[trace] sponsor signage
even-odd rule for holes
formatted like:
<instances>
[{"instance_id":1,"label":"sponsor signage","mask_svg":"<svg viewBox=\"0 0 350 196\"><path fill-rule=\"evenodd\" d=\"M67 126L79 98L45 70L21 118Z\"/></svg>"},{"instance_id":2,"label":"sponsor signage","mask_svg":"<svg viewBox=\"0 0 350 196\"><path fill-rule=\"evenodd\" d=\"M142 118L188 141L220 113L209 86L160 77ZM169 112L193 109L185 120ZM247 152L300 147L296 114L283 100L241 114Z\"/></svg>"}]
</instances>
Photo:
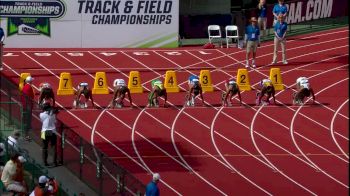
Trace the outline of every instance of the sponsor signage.
<instances>
[{"instance_id":1,"label":"sponsor signage","mask_svg":"<svg viewBox=\"0 0 350 196\"><path fill-rule=\"evenodd\" d=\"M65 13L66 8L63 2L59 0L24 0L20 1L8 0L0 0L0 15L7 18L7 36L13 35L17 33L20 35L36 35L41 34L45 35L50 36L50 18L58 18L62 17Z\"/></svg>"}]
</instances>

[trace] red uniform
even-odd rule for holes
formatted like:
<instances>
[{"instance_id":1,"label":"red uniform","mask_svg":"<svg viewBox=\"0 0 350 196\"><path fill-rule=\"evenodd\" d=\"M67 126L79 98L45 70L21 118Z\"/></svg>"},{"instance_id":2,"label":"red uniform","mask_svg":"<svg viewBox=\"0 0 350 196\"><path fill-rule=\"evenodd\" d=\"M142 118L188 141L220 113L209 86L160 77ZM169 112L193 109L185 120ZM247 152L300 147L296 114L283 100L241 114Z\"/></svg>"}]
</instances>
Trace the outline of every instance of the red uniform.
<instances>
[{"instance_id":1,"label":"red uniform","mask_svg":"<svg viewBox=\"0 0 350 196\"><path fill-rule=\"evenodd\" d=\"M27 108L26 103L26 99L24 95L25 95L29 98L33 100L34 100L34 91L31 85L27 83L26 83L23 88L22 90L22 94L23 94L21 98L22 104L24 108ZM31 100L28 100L29 105L32 109L33 105Z\"/></svg>"}]
</instances>

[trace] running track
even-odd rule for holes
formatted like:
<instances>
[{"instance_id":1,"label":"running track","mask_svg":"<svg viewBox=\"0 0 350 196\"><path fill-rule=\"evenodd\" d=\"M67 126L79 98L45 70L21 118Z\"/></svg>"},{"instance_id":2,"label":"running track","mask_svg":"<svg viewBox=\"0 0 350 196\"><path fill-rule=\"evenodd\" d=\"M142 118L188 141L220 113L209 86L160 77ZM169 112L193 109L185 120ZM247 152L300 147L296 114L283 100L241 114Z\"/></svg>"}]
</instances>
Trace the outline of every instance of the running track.
<instances>
[{"instance_id":1,"label":"running track","mask_svg":"<svg viewBox=\"0 0 350 196\"><path fill-rule=\"evenodd\" d=\"M255 107L255 91L242 92L244 106L220 107L220 91L224 88L223 81L231 77L235 77L237 69L243 67L245 52L236 48L226 49L201 50L197 48L163 49L152 50L148 49L137 50L133 49L62 49L52 50L6 49L4 58L5 68L4 73L12 78L14 82L18 82L18 73L29 72L35 77L34 86L46 80L57 90L60 72L67 71L72 74L74 87L83 80L93 84L95 71L106 71L110 88L115 77L127 79L130 70L140 70L144 89L150 89L150 80L162 77L166 70L178 70L177 77L181 89L187 89L186 81L190 73L199 74L200 69L210 69L216 92L204 94L206 107L183 108L184 92L169 95L170 107L154 109L145 107L147 100L147 94L133 94L134 108L113 109L109 110L98 109L80 110L71 109L72 96L57 96L57 104L66 109L59 114L59 118L83 137L90 141L145 183L150 180L150 173L158 171L161 175L160 191L162 195L199 195L205 195L347 195L349 190L348 172L349 160L349 119L348 32L348 27L288 38L287 47L288 65L269 65L272 59L273 46L271 42L263 43L258 50L257 69L249 71L250 80L253 87L260 79L267 78L271 67L280 67L286 90L277 92L276 98L277 106ZM316 94L316 105L308 103L301 107L292 106L291 97L296 78L300 76L309 77ZM111 95L94 95L97 106L105 107L111 99Z\"/></svg>"}]
</instances>

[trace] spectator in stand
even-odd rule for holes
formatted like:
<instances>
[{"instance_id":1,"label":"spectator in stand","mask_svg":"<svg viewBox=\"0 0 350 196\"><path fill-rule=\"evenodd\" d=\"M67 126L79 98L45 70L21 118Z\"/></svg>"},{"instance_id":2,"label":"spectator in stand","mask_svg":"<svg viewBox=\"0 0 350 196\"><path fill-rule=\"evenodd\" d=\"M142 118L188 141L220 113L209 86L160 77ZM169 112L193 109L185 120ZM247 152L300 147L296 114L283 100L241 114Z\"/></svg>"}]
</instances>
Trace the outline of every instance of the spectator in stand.
<instances>
[{"instance_id":1,"label":"spectator in stand","mask_svg":"<svg viewBox=\"0 0 350 196\"><path fill-rule=\"evenodd\" d=\"M10 150L13 150L18 153L19 151L19 141L18 143L21 133L20 135L20 131L16 130L11 134L13 135L8 136L8 141L9 147L13 148Z\"/></svg>"},{"instance_id":2,"label":"spectator in stand","mask_svg":"<svg viewBox=\"0 0 350 196\"><path fill-rule=\"evenodd\" d=\"M53 162L55 166L58 166L57 159L57 153L56 146L57 140L56 131L56 127L55 122L56 124L56 119L57 109L52 108L50 104L45 104L43 107L43 111L40 115L40 119L42 123L41 137L42 139L43 145L42 152L43 162L45 166L49 166L48 161L47 163L48 153L48 147L49 143L50 143L53 150L54 151Z\"/></svg>"},{"instance_id":3,"label":"spectator in stand","mask_svg":"<svg viewBox=\"0 0 350 196\"><path fill-rule=\"evenodd\" d=\"M23 110L25 113L25 128L24 128L26 136L25 137L25 138L28 142L30 139L29 135L28 134L30 129L31 129L32 114L34 95L34 91L32 86L32 82L34 79L33 77L29 76L25 79L25 85L23 86L22 93L22 100Z\"/></svg>"},{"instance_id":4,"label":"spectator in stand","mask_svg":"<svg viewBox=\"0 0 350 196\"><path fill-rule=\"evenodd\" d=\"M288 10L288 9L284 3L284 0L278 0L278 4L275 5L273 9L274 20L273 25L274 27L275 25L276 24L278 20L278 16L281 15L285 18L287 14Z\"/></svg>"},{"instance_id":5,"label":"spectator in stand","mask_svg":"<svg viewBox=\"0 0 350 196\"><path fill-rule=\"evenodd\" d=\"M5 145L4 143L0 143L0 171L2 170L4 165L5 165L5 158L6 150Z\"/></svg>"},{"instance_id":6,"label":"spectator in stand","mask_svg":"<svg viewBox=\"0 0 350 196\"><path fill-rule=\"evenodd\" d=\"M258 5L258 11L259 9L258 16L258 24L259 28L262 33L262 36L266 36L267 20L267 11L266 0L260 0L259 4Z\"/></svg>"},{"instance_id":7,"label":"spectator in stand","mask_svg":"<svg viewBox=\"0 0 350 196\"><path fill-rule=\"evenodd\" d=\"M19 160L18 161L19 154L17 153L13 153L9 161L8 160L2 172L1 179L6 189L6 190L18 193L18 195L25 195L26 193L26 189L21 182L18 182L14 180L16 178L17 172L17 167Z\"/></svg>"},{"instance_id":8,"label":"spectator in stand","mask_svg":"<svg viewBox=\"0 0 350 196\"><path fill-rule=\"evenodd\" d=\"M273 64L277 63L277 59L278 45L281 45L282 55L282 60L283 64L288 64L287 60L286 59L286 40L287 24L288 23L284 22L284 18L283 15L280 14L278 17L278 22L275 24L274 29L274 35L275 33L274 42L274 52L272 64Z\"/></svg>"},{"instance_id":9,"label":"spectator in stand","mask_svg":"<svg viewBox=\"0 0 350 196\"><path fill-rule=\"evenodd\" d=\"M33 191L30 195L31 196L53 196L57 194L58 190L58 185L57 181L53 178L49 178L45 176L40 176L38 181L38 185L35 187Z\"/></svg>"},{"instance_id":10,"label":"spectator in stand","mask_svg":"<svg viewBox=\"0 0 350 196\"><path fill-rule=\"evenodd\" d=\"M257 48L260 44L260 31L258 26L257 25L257 21L256 17L253 17L250 19L251 25L246 26L244 43L246 46L246 63L245 67L248 68L249 66L249 55L252 51L252 67L255 68L256 66L255 62L256 54L256 50Z\"/></svg>"},{"instance_id":11,"label":"spectator in stand","mask_svg":"<svg viewBox=\"0 0 350 196\"><path fill-rule=\"evenodd\" d=\"M3 30L0 26L0 71L3 70L3 50L5 35Z\"/></svg>"},{"instance_id":12,"label":"spectator in stand","mask_svg":"<svg viewBox=\"0 0 350 196\"><path fill-rule=\"evenodd\" d=\"M146 187L146 196L159 196L160 194L159 189L157 185L160 179L160 175L158 173L154 173L153 176L152 180Z\"/></svg>"},{"instance_id":13,"label":"spectator in stand","mask_svg":"<svg viewBox=\"0 0 350 196\"><path fill-rule=\"evenodd\" d=\"M22 184L26 189L27 191L28 189L28 187L26 182L25 179L31 178L31 174L27 171L24 169L24 165L27 160L22 156L19 156L17 162L17 170L15 178L14 176L14 181L15 181Z\"/></svg>"}]
</instances>

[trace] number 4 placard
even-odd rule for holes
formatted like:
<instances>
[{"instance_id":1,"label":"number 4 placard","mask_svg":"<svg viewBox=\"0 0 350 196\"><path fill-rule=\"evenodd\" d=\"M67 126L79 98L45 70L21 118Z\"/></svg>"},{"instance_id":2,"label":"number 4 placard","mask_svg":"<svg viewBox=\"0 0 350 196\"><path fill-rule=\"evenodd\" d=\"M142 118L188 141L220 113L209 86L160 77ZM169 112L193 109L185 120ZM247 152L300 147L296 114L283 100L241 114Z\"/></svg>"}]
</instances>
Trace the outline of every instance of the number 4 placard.
<instances>
[{"instance_id":1,"label":"number 4 placard","mask_svg":"<svg viewBox=\"0 0 350 196\"><path fill-rule=\"evenodd\" d=\"M176 72L174 71L166 71L165 79L164 83L164 87L165 87L167 92L173 92L175 93L180 91L180 90L177 83Z\"/></svg>"}]
</instances>

